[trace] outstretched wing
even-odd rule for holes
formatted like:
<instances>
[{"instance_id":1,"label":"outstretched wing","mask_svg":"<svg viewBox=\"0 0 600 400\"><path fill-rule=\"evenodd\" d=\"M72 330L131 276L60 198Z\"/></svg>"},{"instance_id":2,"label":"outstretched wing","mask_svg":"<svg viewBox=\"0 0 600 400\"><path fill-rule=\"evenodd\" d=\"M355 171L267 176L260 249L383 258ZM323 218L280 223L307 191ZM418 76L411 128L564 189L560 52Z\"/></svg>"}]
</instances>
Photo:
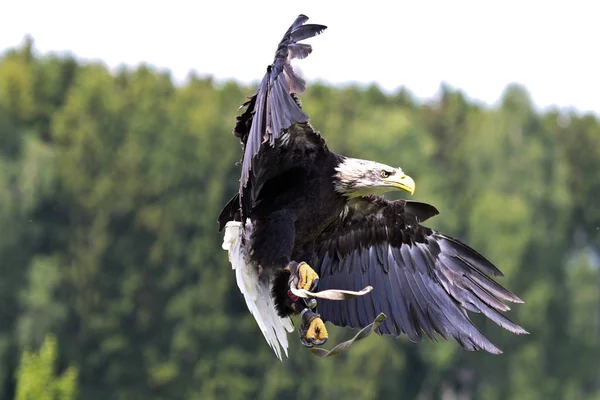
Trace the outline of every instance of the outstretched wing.
<instances>
[{"instance_id":1,"label":"outstretched wing","mask_svg":"<svg viewBox=\"0 0 600 400\"><path fill-rule=\"evenodd\" d=\"M322 234L319 240L317 271L320 276L319 290L332 289L359 290L370 284L375 289L369 294L359 298L345 301L319 300L319 311L323 319L344 327L361 328L371 323L381 311L389 317L378 329L379 333L398 336L404 332L413 341L420 341L425 333L433 341L435 332L446 338L451 335L467 350L485 350L491 353L502 352L484 336L470 320L466 311L481 313L502 327L514 333L528 333L499 312L510 310L502 301L522 303L520 299L492 279L490 275L503 275L498 269L481 255L460 241L419 224L439 212L432 206L403 200L389 201L377 196L363 197L351 206L345 218L338 224Z\"/></svg>"},{"instance_id":2,"label":"outstretched wing","mask_svg":"<svg viewBox=\"0 0 600 400\"><path fill-rule=\"evenodd\" d=\"M325 30L327 26L314 24L305 24L308 19L306 15L299 15L295 21L287 31L278 46L273 63L267 67L267 71L256 92L242 107L246 108L245 112L238 116L234 134L239 137L243 145L242 171L240 181L239 202L243 216L248 213L259 191L261 182L268 179L267 164L273 164L273 160L260 159L259 154L267 147L274 148L279 138L291 145L298 144L312 146L324 144L319 134L308 123L309 118L302 109L296 95L305 91L305 81L295 74L290 62L293 58L303 59L313 51L311 45L299 42L317 35ZM289 137L282 137L289 132Z\"/></svg>"}]
</instances>

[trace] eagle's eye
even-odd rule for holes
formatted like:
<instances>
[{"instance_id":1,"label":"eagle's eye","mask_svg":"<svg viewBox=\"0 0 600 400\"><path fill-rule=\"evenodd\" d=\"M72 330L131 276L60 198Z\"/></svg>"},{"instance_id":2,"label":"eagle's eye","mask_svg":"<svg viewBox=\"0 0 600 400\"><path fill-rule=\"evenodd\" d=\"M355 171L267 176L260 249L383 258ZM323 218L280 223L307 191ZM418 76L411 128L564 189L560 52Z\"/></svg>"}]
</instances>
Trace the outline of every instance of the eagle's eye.
<instances>
[{"instance_id":1,"label":"eagle's eye","mask_svg":"<svg viewBox=\"0 0 600 400\"><path fill-rule=\"evenodd\" d=\"M384 170L384 171L381 172L381 177L383 178L387 178L392 174L389 172Z\"/></svg>"}]
</instances>

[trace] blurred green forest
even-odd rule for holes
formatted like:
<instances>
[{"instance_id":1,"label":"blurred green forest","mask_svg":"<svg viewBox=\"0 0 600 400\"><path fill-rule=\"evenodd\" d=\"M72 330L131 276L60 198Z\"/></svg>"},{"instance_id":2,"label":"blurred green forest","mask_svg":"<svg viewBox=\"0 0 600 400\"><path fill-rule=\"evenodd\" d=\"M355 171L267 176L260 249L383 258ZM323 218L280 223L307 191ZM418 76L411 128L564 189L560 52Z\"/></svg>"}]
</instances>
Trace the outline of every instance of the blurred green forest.
<instances>
[{"instance_id":1,"label":"blurred green forest","mask_svg":"<svg viewBox=\"0 0 600 400\"><path fill-rule=\"evenodd\" d=\"M15 399L22 352L40 348L48 334L56 336L57 376L71 375L68 392L80 399L347 399L600 399L600 121L596 116L558 110L536 112L524 87L508 86L499 104L492 108L474 103L461 92L442 86L438 100L422 104L404 90L385 95L376 87L337 87L311 82L302 100L314 126L323 133L334 152L400 166L418 182L414 199L435 204L442 213L428 225L463 239L489 257L507 276L500 281L527 302L508 314L532 334L517 337L482 319L473 317L485 333L506 352L500 356L465 352L453 341L410 343L407 339L371 336L340 357L322 360L311 355L291 334L290 358L280 363L266 343L236 286L215 220L221 208L237 189L241 147L231 133L238 107L255 88L192 76L182 85L175 85L169 73L146 66L110 71L101 63L83 62L68 55L37 55L30 40L0 56L0 341L0 398ZM332 327L329 347L355 333Z\"/></svg>"}]
</instances>

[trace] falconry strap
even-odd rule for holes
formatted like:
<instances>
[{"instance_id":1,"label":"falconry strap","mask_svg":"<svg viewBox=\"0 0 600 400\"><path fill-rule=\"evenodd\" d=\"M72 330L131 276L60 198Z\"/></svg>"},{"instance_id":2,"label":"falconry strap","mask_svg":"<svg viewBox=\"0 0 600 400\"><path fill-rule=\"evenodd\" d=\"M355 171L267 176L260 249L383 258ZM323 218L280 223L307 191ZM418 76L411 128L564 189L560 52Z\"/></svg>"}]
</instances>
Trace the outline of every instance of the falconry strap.
<instances>
[{"instance_id":1,"label":"falconry strap","mask_svg":"<svg viewBox=\"0 0 600 400\"><path fill-rule=\"evenodd\" d=\"M340 290L332 289L317 292L313 292L306 290L297 288L298 277L294 267L290 279L289 284L292 299L296 301L298 297L307 300L316 298L339 301L351 299L370 293L373 289L370 285L359 291ZM310 347L309 350L316 356L323 358L338 355L348 350L354 343L367 337L381 324L388 318L384 313L380 313L373 322L360 330L354 337L335 346L330 351L322 348ZM316 315L307 308L306 315ZM295 299L292 296L297 297Z\"/></svg>"},{"instance_id":2,"label":"falconry strap","mask_svg":"<svg viewBox=\"0 0 600 400\"><path fill-rule=\"evenodd\" d=\"M371 324L368 325L363 328L352 338L335 346L331 350L327 350L322 348L313 347L308 349L315 355L319 357L324 358L338 355L346 351L351 347L354 342L361 340L367 337L381 324L387 319L386 315L384 313L380 313Z\"/></svg>"}]
</instances>

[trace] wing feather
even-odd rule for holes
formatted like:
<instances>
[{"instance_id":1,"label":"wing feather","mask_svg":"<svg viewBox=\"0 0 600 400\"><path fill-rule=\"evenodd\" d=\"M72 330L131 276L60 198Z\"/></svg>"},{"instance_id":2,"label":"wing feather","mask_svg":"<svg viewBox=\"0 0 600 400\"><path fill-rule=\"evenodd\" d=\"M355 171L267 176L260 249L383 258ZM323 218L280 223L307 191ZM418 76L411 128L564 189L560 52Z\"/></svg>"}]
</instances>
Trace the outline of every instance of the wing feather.
<instances>
[{"instance_id":1,"label":"wing feather","mask_svg":"<svg viewBox=\"0 0 600 400\"><path fill-rule=\"evenodd\" d=\"M319 253L318 272L321 276L320 290L331 288L357 290L370 284L375 289L369 295L347 301L320 301L321 314L324 319L341 326L361 328L369 324L376 314L383 312L390 317L378 329L378 333L395 335L406 334L411 341L421 341L423 336L436 341L436 333L445 338L452 336L467 350L485 350L494 354L502 352L485 337L469 319L467 311L481 313L503 328L517 334L528 333L501 313L510 309L503 301L523 302L490 277L502 274L491 262L462 242L418 224L422 220L438 213L432 206L404 201L388 201L371 196L363 198L352 205L347 217L321 235Z\"/></svg>"},{"instance_id":2,"label":"wing feather","mask_svg":"<svg viewBox=\"0 0 600 400\"><path fill-rule=\"evenodd\" d=\"M305 24L308 19L305 15L299 15L284 35L278 46L273 63L269 66L257 90L241 107L246 109L238 118L233 131L243 145L242 167L239 191L239 205L241 218L243 222L256 202L263 183L282 169L270 168L274 157L268 160L269 154L262 156L260 155L276 147L282 137L287 133L305 137L297 142L292 141L293 145L326 146L318 132L314 131L308 123L309 117L301 108L297 95L305 91L306 82L294 72L291 62L293 58L304 59L313 51L311 45L299 42L322 33L327 26L314 24Z\"/></svg>"}]
</instances>

